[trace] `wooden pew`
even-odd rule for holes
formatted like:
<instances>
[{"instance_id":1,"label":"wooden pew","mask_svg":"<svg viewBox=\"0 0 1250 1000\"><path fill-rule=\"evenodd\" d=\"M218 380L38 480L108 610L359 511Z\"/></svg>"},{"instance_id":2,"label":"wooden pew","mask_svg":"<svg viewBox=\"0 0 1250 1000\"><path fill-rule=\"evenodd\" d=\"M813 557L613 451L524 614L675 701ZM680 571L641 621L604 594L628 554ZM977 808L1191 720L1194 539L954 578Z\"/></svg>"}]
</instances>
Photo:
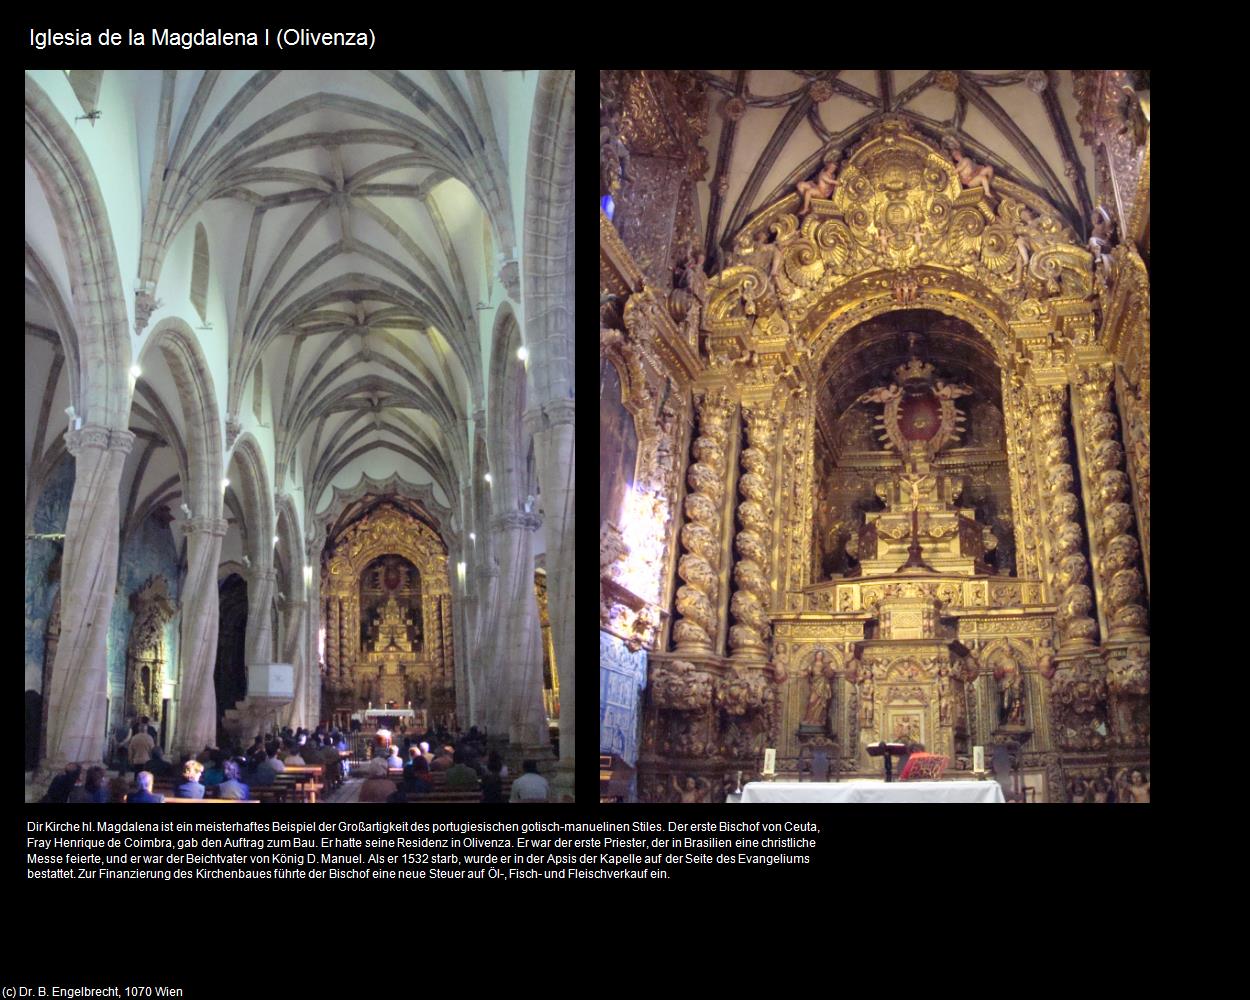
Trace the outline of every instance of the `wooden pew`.
<instances>
[{"instance_id":1,"label":"wooden pew","mask_svg":"<svg viewBox=\"0 0 1250 1000\"><path fill-rule=\"evenodd\" d=\"M259 799L247 799L243 800L237 799L182 798L171 796L166 796L164 802L168 803L217 804L230 804L234 803L247 804L259 804Z\"/></svg>"}]
</instances>

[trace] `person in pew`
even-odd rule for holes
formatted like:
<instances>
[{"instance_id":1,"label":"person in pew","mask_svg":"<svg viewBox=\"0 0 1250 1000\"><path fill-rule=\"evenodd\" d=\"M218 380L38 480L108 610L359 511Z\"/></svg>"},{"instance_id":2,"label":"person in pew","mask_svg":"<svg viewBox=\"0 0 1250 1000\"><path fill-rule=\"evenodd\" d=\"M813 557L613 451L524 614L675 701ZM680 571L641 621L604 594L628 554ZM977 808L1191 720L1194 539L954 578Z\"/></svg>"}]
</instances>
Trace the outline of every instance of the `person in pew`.
<instances>
[{"instance_id":1,"label":"person in pew","mask_svg":"<svg viewBox=\"0 0 1250 1000\"><path fill-rule=\"evenodd\" d=\"M253 774L253 784L260 785L273 784L275 775L285 770L285 765L278 757L278 745L272 742L266 745L264 758L258 761Z\"/></svg>"},{"instance_id":2,"label":"person in pew","mask_svg":"<svg viewBox=\"0 0 1250 1000\"><path fill-rule=\"evenodd\" d=\"M388 768L400 768L404 766L404 762L399 756L396 748L393 744L389 749L389 755L386 757Z\"/></svg>"},{"instance_id":3,"label":"person in pew","mask_svg":"<svg viewBox=\"0 0 1250 1000\"><path fill-rule=\"evenodd\" d=\"M202 799L205 793L205 786L199 781L205 767L192 757L185 764L182 771L183 781L176 789L176 797Z\"/></svg>"},{"instance_id":4,"label":"person in pew","mask_svg":"<svg viewBox=\"0 0 1250 1000\"><path fill-rule=\"evenodd\" d=\"M523 775L513 782L510 799L511 802L545 802L549 801L550 790L548 781L538 773L537 762L531 758L523 761Z\"/></svg>"},{"instance_id":5,"label":"person in pew","mask_svg":"<svg viewBox=\"0 0 1250 1000\"><path fill-rule=\"evenodd\" d=\"M99 765L94 765L87 770L83 785L75 788L71 791L67 800L71 803L105 803L109 801L108 795L109 791L105 779L105 769Z\"/></svg>"},{"instance_id":6,"label":"person in pew","mask_svg":"<svg viewBox=\"0 0 1250 1000\"><path fill-rule=\"evenodd\" d=\"M218 787L218 798L227 799L248 799L250 795L250 789L247 785L239 781L239 763L235 760L227 760L223 767L225 778Z\"/></svg>"},{"instance_id":7,"label":"person in pew","mask_svg":"<svg viewBox=\"0 0 1250 1000\"><path fill-rule=\"evenodd\" d=\"M153 784L153 774L148 771L140 771L136 776L136 791L130 793L126 799L126 803L164 803L164 796L160 794L153 794L152 790Z\"/></svg>"},{"instance_id":8,"label":"person in pew","mask_svg":"<svg viewBox=\"0 0 1250 1000\"><path fill-rule=\"evenodd\" d=\"M506 801L503 795L503 779L505 775L506 768L498 751L492 751L488 760L486 774L482 779L482 802L501 803Z\"/></svg>"},{"instance_id":9,"label":"person in pew","mask_svg":"<svg viewBox=\"0 0 1250 1000\"><path fill-rule=\"evenodd\" d=\"M285 766L306 766L306 760L299 750L297 746L293 744L288 744L286 756L282 758L283 762Z\"/></svg>"},{"instance_id":10,"label":"person in pew","mask_svg":"<svg viewBox=\"0 0 1250 1000\"><path fill-rule=\"evenodd\" d=\"M122 774L110 780L108 788L108 803L124 803L131 787L129 778Z\"/></svg>"},{"instance_id":11,"label":"person in pew","mask_svg":"<svg viewBox=\"0 0 1250 1000\"><path fill-rule=\"evenodd\" d=\"M225 779L224 769L225 755L222 751L213 751L200 780L204 787L214 787L221 784Z\"/></svg>"},{"instance_id":12,"label":"person in pew","mask_svg":"<svg viewBox=\"0 0 1250 1000\"><path fill-rule=\"evenodd\" d=\"M453 766L446 773L445 785L449 789L476 789L480 787L480 779L478 773L468 762L468 754L462 750L455 751Z\"/></svg>"},{"instance_id":13,"label":"person in pew","mask_svg":"<svg viewBox=\"0 0 1250 1000\"><path fill-rule=\"evenodd\" d=\"M444 771L448 770L453 766L454 760L454 747L447 745L442 747L441 751L431 762L431 771Z\"/></svg>"},{"instance_id":14,"label":"person in pew","mask_svg":"<svg viewBox=\"0 0 1250 1000\"><path fill-rule=\"evenodd\" d=\"M70 794L78 783L81 773L81 765L77 763L69 763L61 774L54 777L41 801L46 803L50 802L63 803L67 802Z\"/></svg>"},{"instance_id":15,"label":"person in pew","mask_svg":"<svg viewBox=\"0 0 1250 1000\"><path fill-rule=\"evenodd\" d=\"M429 783L430 768L429 762L423 754L418 746L410 746L409 751L409 759L404 766L405 780L413 779Z\"/></svg>"}]
</instances>

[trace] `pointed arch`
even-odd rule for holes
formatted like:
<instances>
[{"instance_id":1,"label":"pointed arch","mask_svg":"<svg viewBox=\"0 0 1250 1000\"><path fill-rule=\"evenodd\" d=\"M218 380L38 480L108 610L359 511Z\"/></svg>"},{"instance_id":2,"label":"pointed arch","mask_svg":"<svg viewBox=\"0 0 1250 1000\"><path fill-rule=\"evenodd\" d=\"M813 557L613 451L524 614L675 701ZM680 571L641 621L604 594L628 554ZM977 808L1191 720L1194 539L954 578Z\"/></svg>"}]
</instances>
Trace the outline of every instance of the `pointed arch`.
<instances>
[{"instance_id":1,"label":"pointed arch","mask_svg":"<svg viewBox=\"0 0 1250 1000\"><path fill-rule=\"evenodd\" d=\"M574 71L545 71L540 75L531 128L526 189L525 228L525 293L528 345L532 357L533 405L575 398L573 366L574 214Z\"/></svg>"},{"instance_id":2,"label":"pointed arch","mask_svg":"<svg viewBox=\"0 0 1250 1000\"><path fill-rule=\"evenodd\" d=\"M105 202L87 156L72 130L46 93L27 75L25 83L25 156L33 167L51 207L69 270L79 347L81 401L79 415L86 422L125 432L130 399L129 371L131 354L125 294Z\"/></svg>"},{"instance_id":3,"label":"pointed arch","mask_svg":"<svg viewBox=\"0 0 1250 1000\"><path fill-rule=\"evenodd\" d=\"M189 506L201 516L216 518L222 515L223 495L220 483L224 470L221 423L210 369L195 334L186 322L176 317L168 317L158 324L144 348L141 357L159 349L174 379L182 406L189 478L185 488Z\"/></svg>"}]
</instances>

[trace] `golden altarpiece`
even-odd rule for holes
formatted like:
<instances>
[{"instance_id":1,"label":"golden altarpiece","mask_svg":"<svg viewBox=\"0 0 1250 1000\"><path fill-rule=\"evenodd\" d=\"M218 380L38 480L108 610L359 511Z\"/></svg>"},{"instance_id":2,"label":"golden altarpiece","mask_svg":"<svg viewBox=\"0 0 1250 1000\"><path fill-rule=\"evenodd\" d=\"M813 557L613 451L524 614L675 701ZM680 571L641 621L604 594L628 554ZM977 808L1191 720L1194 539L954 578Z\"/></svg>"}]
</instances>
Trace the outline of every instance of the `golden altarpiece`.
<instances>
[{"instance_id":1,"label":"golden altarpiece","mask_svg":"<svg viewBox=\"0 0 1250 1000\"><path fill-rule=\"evenodd\" d=\"M368 706L412 707L432 719L441 719L455 710L451 598L445 545L431 526L384 502L346 529L324 553L322 568L322 594L326 632L323 692L327 713L355 712Z\"/></svg>"},{"instance_id":2,"label":"golden altarpiece","mask_svg":"<svg viewBox=\"0 0 1250 1000\"><path fill-rule=\"evenodd\" d=\"M614 224L601 212L601 363L612 365L637 435L632 486L601 522L601 629L649 652L637 784L641 801L720 801L737 780L757 776L765 747L777 747L778 771L794 771L803 752L825 746L844 776L881 774L865 745L902 735L950 757L952 773L969 768L973 745L1017 744L1038 801L1082 800L1086 784L1149 762L1149 456L1148 280L1137 249L1147 217L1148 147L1099 146L1100 187L1127 239L1098 261L1050 204L1005 178L965 188L940 143L899 117L884 116L847 150L832 198L785 196L747 220L721 270L695 291L655 287L653 263L627 250ZM656 109L630 97L620 129L639 147L660 113L683 114L697 144L698 118L687 108ZM1117 138L1114 104L1090 83L1081 120Z\"/></svg>"}]
</instances>

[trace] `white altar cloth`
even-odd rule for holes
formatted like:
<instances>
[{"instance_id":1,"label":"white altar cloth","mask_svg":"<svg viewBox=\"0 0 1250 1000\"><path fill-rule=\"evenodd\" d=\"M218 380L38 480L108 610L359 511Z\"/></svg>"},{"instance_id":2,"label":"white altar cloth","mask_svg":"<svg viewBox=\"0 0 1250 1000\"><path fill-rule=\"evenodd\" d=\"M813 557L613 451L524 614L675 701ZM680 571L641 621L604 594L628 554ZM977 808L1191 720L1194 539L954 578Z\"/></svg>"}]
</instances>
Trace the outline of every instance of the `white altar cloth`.
<instances>
[{"instance_id":1,"label":"white altar cloth","mask_svg":"<svg viewBox=\"0 0 1250 1000\"><path fill-rule=\"evenodd\" d=\"M741 804L779 803L1005 803L1001 787L995 780L980 781L933 781L883 782L855 781L830 783L816 782L753 782L744 786L741 798Z\"/></svg>"}]
</instances>

